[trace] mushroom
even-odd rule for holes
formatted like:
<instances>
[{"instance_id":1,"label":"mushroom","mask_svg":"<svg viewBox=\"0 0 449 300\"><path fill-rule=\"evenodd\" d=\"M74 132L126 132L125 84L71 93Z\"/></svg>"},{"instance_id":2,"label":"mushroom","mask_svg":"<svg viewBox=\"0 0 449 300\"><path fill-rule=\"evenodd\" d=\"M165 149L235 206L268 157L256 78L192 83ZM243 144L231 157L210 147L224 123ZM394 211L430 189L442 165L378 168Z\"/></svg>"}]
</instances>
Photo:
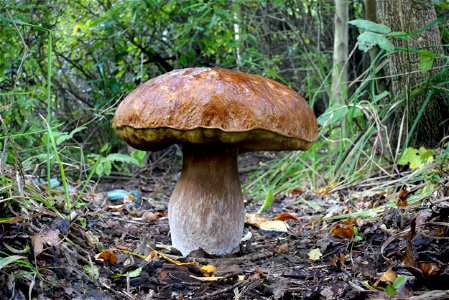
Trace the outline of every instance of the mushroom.
<instances>
[{"instance_id":1,"label":"mushroom","mask_svg":"<svg viewBox=\"0 0 449 300\"><path fill-rule=\"evenodd\" d=\"M210 255L221 255L231 253L239 244L243 234L244 218L245 212L237 165L237 157L239 153L253 151L305 150L317 139L317 123L313 112L306 101L293 90L275 81L256 75L219 68L189 68L172 71L147 81L127 96L120 104L113 117L113 126L122 139L136 149L156 151L175 143L182 144L183 160L182 172L169 201L168 213L172 244L177 249L185 256L195 250L201 249Z\"/></svg>"}]
</instances>

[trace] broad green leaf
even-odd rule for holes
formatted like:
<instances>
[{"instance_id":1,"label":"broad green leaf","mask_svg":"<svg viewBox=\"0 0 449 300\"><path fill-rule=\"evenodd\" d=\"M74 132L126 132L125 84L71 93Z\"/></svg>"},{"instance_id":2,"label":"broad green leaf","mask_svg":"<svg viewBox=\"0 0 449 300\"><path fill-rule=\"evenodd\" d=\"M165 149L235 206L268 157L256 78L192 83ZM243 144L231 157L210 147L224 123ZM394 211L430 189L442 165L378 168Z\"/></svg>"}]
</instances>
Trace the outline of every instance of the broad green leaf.
<instances>
[{"instance_id":1,"label":"broad green leaf","mask_svg":"<svg viewBox=\"0 0 449 300\"><path fill-rule=\"evenodd\" d=\"M393 45L388 39L385 35L379 34L374 32L366 31L358 36L359 48L361 50L366 52L367 51L371 49L376 45L385 50L388 52L392 52L394 50L394 46Z\"/></svg>"},{"instance_id":2,"label":"broad green leaf","mask_svg":"<svg viewBox=\"0 0 449 300\"><path fill-rule=\"evenodd\" d=\"M359 107L351 105L350 106L343 104L337 103L333 103L318 119L318 125L325 126L330 124L334 124L344 119L349 113L352 118L356 118L362 116L363 114Z\"/></svg>"},{"instance_id":3,"label":"broad green leaf","mask_svg":"<svg viewBox=\"0 0 449 300\"><path fill-rule=\"evenodd\" d=\"M378 24L368 20L360 19L356 19L348 22L348 23L357 27L363 30L374 32L382 34L386 34L391 32L391 29L387 26L383 24Z\"/></svg>"},{"instance_id":4,"label":"broad green leaf","mask_svg":"<svg viewBox=\"0 0 449 300\"><path fill-rule=\"evenodd\" d=\"M104 161L103 163L104 158L102 158L102 162L100 162L97 166L95 170L95 172L98 177L102 176L104 169Z\"/></svg>"},{"instance_id":5,"label":"broad green leaf","mask_svg":"<svg viewBox=\"0 0 449 300\"><path fill-rule=\"evenodd\" d=\"M422 73L425 73L432 69L432 67L436 57L435 57L434 53L428 50L420 50L420 59L419 66Z\"/></svg>"},{"instance_id":6,"label":"broad green leaf","mask_svg":"<svg viewBox=\"0 0 449 300\"><path fill-rule=\"evenodd\" d=\"M134 150L131 154L132 157L138 160L140 166L143 166L145 162L145 158L147 153L146 151L138 150Z\"/></svg>"}]
</instances>

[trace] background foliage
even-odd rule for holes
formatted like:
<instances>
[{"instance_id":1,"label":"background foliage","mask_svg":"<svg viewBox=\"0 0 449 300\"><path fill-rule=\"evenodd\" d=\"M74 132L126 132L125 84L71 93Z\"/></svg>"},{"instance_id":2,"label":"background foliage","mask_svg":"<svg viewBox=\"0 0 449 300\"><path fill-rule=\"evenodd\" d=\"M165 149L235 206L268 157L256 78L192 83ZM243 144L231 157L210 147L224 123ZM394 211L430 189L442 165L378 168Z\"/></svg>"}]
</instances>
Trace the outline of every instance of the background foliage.
<instances>
[{"instance_id":1,"label":"background foliage","mask_svg":"<svg viewBox=\"0 0 449 300\"><path fill-rule=\"evenodd\" d=\"M19 161L28 173L44 176L48 169L58 174L62 165L57 163L57 157L48 150L49 133L42 117L47 117L60 159L68 170L79 177L87 177L92 166L100 160L98 175L123 166L123 162L143 164L142 154L116 156L116 152L128 153L109 126L114 109L121 98L142 82L175 68L198 66L219 66L267 76L289 85L307 98L320 118L321 137L313 150L303 154L295 153L285 158L282 175L277 170L277 164L270 174L255 176L257 182L264 181L273 188L280 189L280 182L295 184L304 175L313 186L356 180L374 174L391 174L400 153L386 147L385 122L397 103L390 98L388 92L378 93L373 78L379 77L380 67L392 50L382 47L373 64L367 52L359 50L363 27L350 26L349 84L345 103L335 103L330 97L330 74L332 70L333 1L303 0L275 1L236 0L200 1L148 0L144 1L95 0L67 1L2 1L0 27L2 55L0 62L0 95L3 129L2 145L4 149L2 160L10 164ZM350 7L350 19L364 19L363 1L352 1ZM448 38L447 19L442 18L439 23L444 41ZM440 16L448 12L444 3L436 3ZM342 133L341 126L349 123L349 130ZM438 75L443 79L447 71L444 67ZM48 88L47 79L51 81L50 94Z\"/></svg>"}]
</instances>

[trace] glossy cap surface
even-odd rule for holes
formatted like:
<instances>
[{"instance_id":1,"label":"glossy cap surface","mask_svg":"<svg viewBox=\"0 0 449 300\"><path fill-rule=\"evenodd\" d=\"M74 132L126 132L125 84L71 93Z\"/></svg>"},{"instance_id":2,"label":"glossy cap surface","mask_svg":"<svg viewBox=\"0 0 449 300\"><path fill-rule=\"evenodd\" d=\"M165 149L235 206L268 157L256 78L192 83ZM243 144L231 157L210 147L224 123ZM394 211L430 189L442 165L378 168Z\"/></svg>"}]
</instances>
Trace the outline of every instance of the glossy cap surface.
<instances>
[{"instance_id":1,"label":"glossy cap surface","mask_svg":"<svg viewBox=\"0 0 449 300\"><path fill-rule=\"evenodd\" d=\"M313 112L306 101L292 89L275 81L256 75L219 68L189 68L169 72L146 82L128 95L120 104L113 119L113 126L120 136L133 147L144 150L158 150L174 143L212 144L228 143L235 144L242 151L275 150L305 150L317 139L317 123Z\"/></svg>"}]
</instances>

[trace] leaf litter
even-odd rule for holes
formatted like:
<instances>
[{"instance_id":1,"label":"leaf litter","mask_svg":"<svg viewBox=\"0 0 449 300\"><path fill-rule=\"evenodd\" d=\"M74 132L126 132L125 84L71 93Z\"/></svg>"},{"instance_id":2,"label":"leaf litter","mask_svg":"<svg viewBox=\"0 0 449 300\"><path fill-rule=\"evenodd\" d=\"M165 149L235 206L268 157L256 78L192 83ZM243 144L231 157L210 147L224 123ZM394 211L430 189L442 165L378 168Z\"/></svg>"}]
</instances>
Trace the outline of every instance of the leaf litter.
<instances>
[{"instance_id":1,"label":"leaf litter","mask_svg":"<svg viewBox=\"0 0 449 300\"><path fill-rule=\"evenodd\" d=\"M131 181L102 182L96 190L81 196L81 204L77 207L69 220L38 202L32 200L26 208L28 214L24 215L16 203L10 210L15 214L0 220L0 299L25 299L29 295L34 299L298 299L382 299L396 297L408 297L412 299L441 299L449 296L447 291L449 252L449 181L438 182L430 194L424 190L421 181L399 186L372 181L368 184L324 188L313 192L298 186L282 195L269 196L271 205L260 208L265 199L248 199L245 203L247 211L245 233L239 249L233 254L223 257L211 257L204 253L196 253L194 257L183 257L171 247L167 214L168 199L175 182L177 171L160 173L150 177L142 175Z\"/></svg>"}]
</instances>

